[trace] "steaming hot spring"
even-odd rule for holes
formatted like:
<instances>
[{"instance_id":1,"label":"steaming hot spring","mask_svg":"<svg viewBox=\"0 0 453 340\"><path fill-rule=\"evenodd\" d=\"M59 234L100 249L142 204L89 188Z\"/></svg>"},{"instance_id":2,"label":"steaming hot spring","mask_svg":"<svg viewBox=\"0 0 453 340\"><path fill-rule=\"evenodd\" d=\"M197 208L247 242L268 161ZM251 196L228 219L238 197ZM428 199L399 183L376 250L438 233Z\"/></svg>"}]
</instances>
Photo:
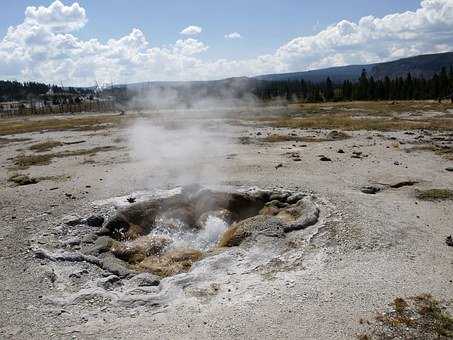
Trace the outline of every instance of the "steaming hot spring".
<instances>
[{"instance_id":1,"label":"steaming hot spring","mask_svg":"<svg viewBox=\"0 0 453 340\"><path fill-rule=\"evenodd\" d=\"M162 197L146 198L121 208L109 219L98 233L103 245L107 244L106 250L125 263L129 268L139 272L148 272L162 276L169 276L189 271L193 263L229 247L244 246L253 242L259 237L281 238L291 231L299 230L317 222L319 211L311 197L302 193L276 192L260 190L236 191L216 191L198 186L184 187L176 193Z\"/></svg>"},{"instance_id":2,"label":"steaming hot spring","mask_svg":"<svg viewBox=\"0 0 453 340\"><path fill-rule=\"evenodd\" d=\"M40 248L34 248L37 258L48 260L58 277L69 278L63 288L64 298L50 300L61 305L71 305L86 298L101 296L103 300L115 301L129 304L150 301L154 304L165 304L179 296L186 294L188 287L195 289L204 283L222 281L235 274L242 275L262 268L275 271L275 264L289 266L297 264L303 253L304 235L318 225L319 210L315 198L303 192L271 191L252 188L225 188L221 190L194 185L177 189L142 193L107 200L94 203L97 209L104 213L86 218L66 217L65 223L59 228L59 241L62 246L54 252ZM74 287L79 287L75 294Z\"/></svg>"}]
</instances>

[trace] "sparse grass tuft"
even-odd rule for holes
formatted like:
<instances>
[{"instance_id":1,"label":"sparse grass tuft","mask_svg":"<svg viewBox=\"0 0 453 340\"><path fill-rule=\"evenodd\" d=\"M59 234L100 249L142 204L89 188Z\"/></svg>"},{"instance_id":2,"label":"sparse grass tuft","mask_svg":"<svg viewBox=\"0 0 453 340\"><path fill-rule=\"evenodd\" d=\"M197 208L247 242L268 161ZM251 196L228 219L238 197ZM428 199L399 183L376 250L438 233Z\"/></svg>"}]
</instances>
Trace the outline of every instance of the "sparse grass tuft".
<instances>
[{"instance_id":1,"label":"sparse grass tuft","mask_svg":"<svg viewBox=\"0 0 453 340\"><path fill-rule=\"evenodd\" d=\"M390 310L377 316L375 323L368 322L369 327L369 331L363 334L358 335L358 339L412 339L416 340L429 339L448 339L453 337L453 318L441 305L439 301L435 300L430 294L422 294L408 299L396 298L393 303L394 310Z\"/></svg>"},{"instance_id":2,"label":"sparse grass tuft","mask_svg":"<svg viewBox=\"0 0 453 340\"><path fill-rule=\"evenodd\" d=\"M14 159L14 163L15 169L19 169L23 170L28 168L31 166L39 166L46 165L50 164L51 161L54 156L53 154L28 155L27 155L22 154L18 156Z\"/></svg>"},{"instance_id":3,"label":"sparse grass tuft","mask_svg":"<svg viewBox=\"0 0 453 340\"><path fill-rule=\"evenodd\" d=\"M326 137L309 137L289 135L273 134L269 136L258 139L261 141L270 143L285 142L304 142L308 143L313 142L322 142L338 140L342 140L350 138L350 136L342 131L337 131L335 130L328 133Z\"/></svg>"},{"instance_id":4,"label":"sparse grass tuft","mask_svg":"<svg viewBox=\"0 0 453 340\"><path fill-rule=\"evenodd\" d=\"M287 142L304 142L313 141L313 139L306 137L293 136L289 135L272 134L272 135L262 138L258 139L261 141L270 143Z\"/></svg>"},{"instance_id":5,"label":"sparse grass tuft","mask_svg":"<svg viewBox=\"0 0 453 340\"><path fill-rule=\"evenodd\" d=\"M29 149L38 152L44 152L49 151L54 148L60 146L64 145L64 143L59 141L47 140L49 141L45 141L37 143L32 145Z\"/></svg>"},{"instance_id":6,"label":"sparse grass tuft","mask_svg":"<svg viewBox=\"0 0 453 340\"><path fill-rule=\"evenodd\" d=\"M41 181L49 180L56 181L61 181L69 179L70 177L65 175L61 176L48 176L36 177L32 177L27 174L23 174L15 173L8 177L8 182L10 182L17 186L22 186L26 185L35 184Z\"/></svg>"},{"instance_id":7,"label":"sparse grass tuft","mask_svg":"<svg viewBox=\"0 0 453 340\"><path fill-rule=\"evenodd\" d=\"M150 256L146 258L140 263L137 265L137 269L155 274L164 277L176 275L176 274L186 272L190 270L193 263L201 259L203 255L200 251L192 249L177 249L179 250L174 250L159 256Z\"/></svg>"},{"instance_id":8,"label":"sparse grass tuft","mask_svg":"<svg viewBox=\"0 0 453 340\"><path fill-rule=\"evenodd\" d=\"M453 190L447 189L434 189L422 190L416 189L415 194L416 198L422 200L453 200Z\"/></svg>"},{"instance_id":9,"label":"sparse grass tuft","mask_svg":"<svg viewBox=\"0 0 453 340\"><path fill-rule=\"evenodd\" d=\"M30 175L22 174L17 174L17 173L12 175L8 178L8 182L11 182L18 186L22 186L27 185L34 184L38 183L38 179L28 176Z\"/></svg>"}]
</instances>

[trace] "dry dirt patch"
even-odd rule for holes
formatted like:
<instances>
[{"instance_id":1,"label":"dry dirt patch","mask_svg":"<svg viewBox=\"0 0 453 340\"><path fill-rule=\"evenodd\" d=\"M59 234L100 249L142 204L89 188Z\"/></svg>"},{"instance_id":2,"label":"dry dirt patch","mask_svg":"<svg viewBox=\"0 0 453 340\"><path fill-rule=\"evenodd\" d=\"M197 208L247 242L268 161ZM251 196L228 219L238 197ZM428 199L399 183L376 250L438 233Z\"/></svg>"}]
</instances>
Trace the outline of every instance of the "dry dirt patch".
<instances>
[{"instance_id":1,"label":"dry dirt patch","mask_svg":"<svg viewBox=\"0 0 453 340\"><path fill-rule=\"evenodd\" d=\"M99 152L102 152L122 149L122 147L114 146L103 146L101 147L95 147L88 149L83 149L71 150L54 153L50 153L33 155L29 155L21 154L14 158L14 169L23 170L28 168L31 166L37 166L48 165L55 158L61 158L74 156L89 155L94 155Z\"/></svg>"}]
</instances>

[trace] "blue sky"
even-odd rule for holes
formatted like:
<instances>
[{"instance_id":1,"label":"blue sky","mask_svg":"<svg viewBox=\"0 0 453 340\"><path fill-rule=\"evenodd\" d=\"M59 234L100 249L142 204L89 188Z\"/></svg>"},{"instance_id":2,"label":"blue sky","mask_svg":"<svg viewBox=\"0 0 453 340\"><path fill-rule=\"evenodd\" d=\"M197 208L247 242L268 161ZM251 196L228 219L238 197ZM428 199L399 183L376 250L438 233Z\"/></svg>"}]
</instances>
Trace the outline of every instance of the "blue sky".
<instances>
[{"instance_id":1,"label":"blue sky","mask_svg":"<svg viewBox=\"0 0 453 340\"><path fill-rule=\"evenodd\" d=\"M201 26L204 32L199 36L211 47L203 58L249 58L263 54L270 53L284 43L300 35L309 35L343 19L355 21L366 15L383 16L391 13L417 9L420 0L380 0L376 1L352 0L343 1L335 0L233 0L226 1L206 0L189 1L162 0L83 0L78 3L86 9L88 16L88 24L76 34L82 38L88 39L94 36L105 42L111 38L117 38L128 34L132 28L139 28L145 33L153 45L172 44L178 37L178 33L185 27L191 25ZM9 26L17 24L23 20L24 10L27 6L49 6L53 1L12 0L0 13L0 36L3 36ZM244 38L239 40L231 41L224 39L224 35L231 32L239 32ZM64 0L63 4L72 4L72 1Z\"/></svg>"},{"instance_id":2,"label":"blue sky","mask_svg":"<svg viewBox=\"0 0 453 340\"><path fill-rule=\"evenodd\" d=\"M377 1L351 0L268 0L230 1L200 0L196 1L106 0L81 0L77 2L66 0L39 1L35 0L13 0L4 2L0 16L0 79L52 81L75 85L92 84L96 82L129 82L155 80L201 80L237 76L249 76L266 73L288 72L351 64L361 64L392 60L420 54L450 51L453 45L453 0L381 0ZM226 39L226 35L232 33L240 39ZM195 34L180 34L185 28Z\"/></svg>"}]
</instances>

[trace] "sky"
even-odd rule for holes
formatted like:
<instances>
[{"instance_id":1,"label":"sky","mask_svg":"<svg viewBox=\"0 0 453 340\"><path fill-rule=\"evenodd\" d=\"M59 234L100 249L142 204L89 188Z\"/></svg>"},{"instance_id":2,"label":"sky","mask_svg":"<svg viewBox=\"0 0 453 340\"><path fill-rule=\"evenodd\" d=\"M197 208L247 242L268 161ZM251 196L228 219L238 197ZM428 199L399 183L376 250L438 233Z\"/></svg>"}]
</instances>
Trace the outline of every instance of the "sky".
<instances>
[{"instance_id":1,"label":"sky","mask_svg":"<svg viewBox=\"0 0 453 340\"><path fill-rule=\"evenodd\" d=\"M0 79L30 80L69 85L90 86L96 83L124 83L159 80L202 80L296 71L351 64L361 64L392 60L419 54L453 51L453 0L315 0L231 0L227 1L200 0L196 1L116 0L45 1L6 0L0 12Z\"/></svg>"}]
</instances>

